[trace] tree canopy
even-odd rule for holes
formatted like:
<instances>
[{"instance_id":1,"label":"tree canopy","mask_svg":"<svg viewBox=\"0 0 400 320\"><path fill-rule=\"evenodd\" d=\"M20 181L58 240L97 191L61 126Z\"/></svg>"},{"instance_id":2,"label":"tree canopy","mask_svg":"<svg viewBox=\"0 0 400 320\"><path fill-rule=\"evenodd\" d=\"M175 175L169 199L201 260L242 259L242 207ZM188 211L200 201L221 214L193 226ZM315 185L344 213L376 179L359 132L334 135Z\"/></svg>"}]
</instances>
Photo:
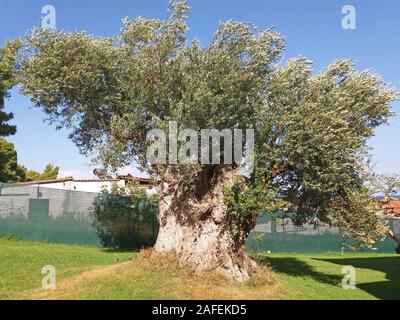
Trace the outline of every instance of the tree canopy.
<instances>
[{"instance_id":1,"label":"tree canopy","mask_svg":"<svg viewBox=\"0 0 400 320\"><path fill-rule=\"evenodd\" d=\"M18 165L17 160L17 153L12 143L8 142L3 138L0 138L0 182L20 181L24 181L26 177L25 173L25 169L21 166Z\"/></svg>"},{"instance_id":2,"label":"tree canopy","mask_svg":"<svg viewBox=\"0 0 400 320\"><path fill-rule=\"evenodd\" d=\"M21 44L19 40L8 42L5 48L0 48L0 136L7 136L12 135L16 133L16 126L7 124L7 122L13 119L13 114L4 112L4 101L8 94L8 90L11 89L14 84L15 78L14 80L13 65L15 62L18 50Z\"/></svg>"},{"instance_id":3,"label":"tree canopy","mask_svg":"<svg viewBox=\"0 0 400 320\"><path fill-rule=\"evenodd\" d=\"M24 166L23 168L25 172L25 177L24 181L34 181L49 180L56 179L58 175L59 171L59 167L57 167L52 164L47 164L42 173L38 172L34 170L27 170Z\"/></svg>"},{"instance_id":4,"label":"tree canopy","mask_svg":"<svg viewBox=\"0 0 400 320\"><path fill-rule=\"evenodd\" d=\"M19 59L18 78L23 93L31 97L33 104L44 111L51 123L71 129L70 137L84 154L97 153L102 162L115 168L124 166L134 160L150 173L177 180L198 195L205 184L211 186L226 165L168 165L148 166L146 162L147 132L155 128L168 128L168 121L177 121L179 128L204 129L243 129L250 128L255 130L255 170L250 177L238 180L235 186L226 191L227 213L233 228L247 233L258 213L267 209L292 208L296 210L296 223L328 223L366 243L370 243L382 234L383 228L376 213L380 210L379 204L371 198L371 190L366 187L365 160L368 155L367 140L374 135L376 127L387 123L393 114L390 105L398 96L379 76L369 71L358 71L354 62L346 59L336 60L320 72L313 72L313 62L303 57L297 57L285 63L281 58L285 48L285 38L274 29L258 30L251 24L232 21L222 22L209 45L204 47L197 39L189 43L186 38L188 5L185 1L171 3L167 20L149 19L140 16L134 20L124 19L121 33L113 38L94 37L83 32L52 31L37 29L27 36Z\"/></svg>"},{"instance_id":5,"label":"tree canopy","mask_svg":"<svg viewBox=\"0 0 400 320\"><path fill-rule=\"evenodd\" d=\"M15 82L13 68L21 42L17 40L9 42L4 48L0 48L0 137L3 137L16 134L16 126L6 123L12 119L13 119L13 114L4 112L3 110L5 106L5 98L8 97L8 90L11 89ZM17 154L13 144L2 138L0 138L0 181L4 182L11 181L19 181L24 179L25 177L23 168L17 164Z\"/></svg>"},{"instance_id":6,"label":"tree canopy","mask_svg":"<svg viewBox=\"0 0 400 320\"><path fill-rule=\"evenodd\" d=\"M9 95L8 90L14 86L16 80L14 69L18 53L22 43L20 40L9 41L4 48L0 48L0 137L4 137L16 134L16 125L10 125L6 123L14 118L12 113L3 112L5 99ZM0 181L3 182L26 181L33 181L51 179L55 179L58 174L59 168L48 163L42 174L33 170L28 170L23 166L17 164L17 152L14 147L14 144L8 142L4 139L0 138Z\"/></svg>"},{"instance_id":7,"label":"tree canopy","mask_svg":"<svg viewBox=\"0 0 400 320\"><path fill-rule=\"evenodd\" d=\"M3 138L0 138L0 182L21 182L32 181L49 180L56 179L58 175L59 168L51 164L46 165L45 170L41 173L34 170L28 170L25 166L18 164L17 155L17 151L16 151L13 143L7 141Z\"/></svg>"}]
</instances>

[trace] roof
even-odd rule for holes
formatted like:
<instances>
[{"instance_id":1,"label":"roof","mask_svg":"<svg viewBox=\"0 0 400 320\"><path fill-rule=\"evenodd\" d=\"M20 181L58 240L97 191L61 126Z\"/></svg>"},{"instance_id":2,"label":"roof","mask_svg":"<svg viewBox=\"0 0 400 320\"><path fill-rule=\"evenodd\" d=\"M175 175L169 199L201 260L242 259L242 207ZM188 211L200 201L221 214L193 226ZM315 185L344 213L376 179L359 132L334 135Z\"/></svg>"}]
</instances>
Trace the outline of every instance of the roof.
<instances>
[{"instance_id":1,"label":"roof","mask_svg":"<svg viewBox=\"0 0 400 320\"><path fill-rule=\"evenodd\" d=\"M390 214L400 217L400 200L391 200L385 205L386 209L388 209Z\"/></svg>"},{"instance_id":2,"label":"roof","mask_svg":"<svg viewBox=\"0 0 400 320\"><path fill-rule=\"evenodd\" d=\"M141 186L157 186L160 182L157 180L147 178L135 177L131 175L125 175L123 176L119 176L116 178L93 179L75 179L71 176L60 178L48 180L32 181L23 182L19 182L13 183L19 185L35 185L48 184L64 182L70 182L68 181L77 182L117 182L121 180L129 181L132 180L137 180Z\"/></svg>"},{"instance_id":3,"label":"roof","mask_svg":"<svg viewBox=\"0 0 400 320\"><path fill-rule=\"evenodd\" d=\"M46 184L64 182L68 181L72 181L75 179L71 176L66 177L48 180L33 181L19 182L11 183L13 184L20 185L24 185L41 184Z\"/></svg>"}]
</instances>

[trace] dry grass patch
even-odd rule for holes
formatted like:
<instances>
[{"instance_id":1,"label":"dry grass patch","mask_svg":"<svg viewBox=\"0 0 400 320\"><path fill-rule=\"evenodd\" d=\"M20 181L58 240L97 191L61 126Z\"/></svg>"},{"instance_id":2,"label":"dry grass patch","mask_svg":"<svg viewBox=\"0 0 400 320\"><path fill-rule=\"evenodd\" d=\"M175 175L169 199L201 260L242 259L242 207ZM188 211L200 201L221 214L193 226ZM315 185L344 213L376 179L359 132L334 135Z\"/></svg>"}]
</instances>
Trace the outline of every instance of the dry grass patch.
<instances>
[{"instance_id":1,"label":"dry grass patch","mask_svg":"<svg viewBox=\"0 0 400 320\"><path fill-rule=\"evenodd\" d=\"M259 271L252 275L251 279L246 284L238 284L212 272L206 272L199 274L194 273L191 269L178 263L177 257L173 255L155 255L150 249L142 252L131 261L103 268L99 268L65 280L58 283L56 290L46 291L39 289L25 293L25 298L38 299L205 299L275 299L279 286L273 275L272 269L261 265Z\"/></svg>"},{"instance_id":2,"label":"dry grass patch","mask_svg":"<svg viewBox=\"0 0 400 320\"><path fill-rule=\"evenodd\" d=\"M153 254L151 250L147 250L140 253L135 259L135 264L146 270L151 270L154 274L163 273L169 276L163 284L158 290L161 294L173 291L173 298L180 299L273 299L278 288L278 284L273 275L272 269L264 265L260 265L258 271L252 275L249 281L244 284L239 284L213 272L203 272L199 274L194 272L191 268L180 264L178 257L172 254L165 255L157 254Z\"/></svg>"}]
</instances>

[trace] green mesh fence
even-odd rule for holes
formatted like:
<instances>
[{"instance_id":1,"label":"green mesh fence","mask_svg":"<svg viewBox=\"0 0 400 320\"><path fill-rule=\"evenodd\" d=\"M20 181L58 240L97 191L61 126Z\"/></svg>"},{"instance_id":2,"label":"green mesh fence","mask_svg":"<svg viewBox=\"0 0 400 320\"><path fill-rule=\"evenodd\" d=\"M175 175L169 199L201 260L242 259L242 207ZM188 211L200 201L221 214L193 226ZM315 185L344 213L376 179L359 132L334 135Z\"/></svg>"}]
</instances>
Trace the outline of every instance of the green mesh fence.
<instances>
[{"instance_id":1,"label":"green mesh fence","mask_svg":"<svg viewBox=\"0 0 400 320\"><path fill-rule=\"evenodd\" d=\"M98 230L93 223L95 219L95 209L104 205L104 199L97 193L61 190L27 185L0 184L0 235L14 235L22 239L46 241L60 243L76 243L100 246L105 242L100 240ZM277 213L262 216L254 231L250 233L247 243L247 250L253 251L289 252L306 253L318 253L322 252L348 250L339 232L335 229L324 226L316 229L308 225L297 227L291 223L287 213ZM141 247L151 245L155 241L158 230L156 213L139 216L135 216L126 223L117 221L113 224L118 228L131 230L130 238L134 247ZM376 252L395 253L396 244L392 239L386 238L385 240L376 244ZM115 216L121 216L129 214L129 204L122 200L108 207L113 208ZM396 234L400 234L400 220L392 219L389 225ZM103 230L103 237L108 232Z\"/></svg>"},{"instance_id":2,"label":"green mesh fence","mask_svg":"<svg viewBox=\"0 0 400 320\"><path fill-rule=\"evenodd\" d=\"M349 245L348 239L343 238L337 229L326 226L315 228L310 225L305 225L298 227L291 222L290 213L279 212L277 213L264 215L260 218L256 227L250 234L247 243L247 250L255 252L267 251L276 252L301 253L321 253L331 251L340 252L353 250ZM370 252L391 253L395 253L397 244L388 236L382 241L375 243L374 249L361 248L356 251ZM388 226L397 234L400 234L400 219L391 219Z\"/></svg>"},{"instance_id":3,"label":"green mesh fence","mask_svg":"<svg viewBox=\"0 0 400 320\"><path fill-rule=\"evenodd\" d=\"M26 185L0 184L0 235L12 235L25 240L47 241L58 243L74 243L101 246L103 242L99 235L98 229L94 224L96 211L104 204L104 197L97 193L63 190ZM124 215L131 214L130 226L134 232L132 245L138 248L150 245L154 241L158 231L156 211L153 217L148 218L135 217L136 212L129 212L129 208L125 208ZM101 233L104 238L108 228L102 228ZM120 202L125 201L122 197Z\"/></svg>"}]
</instances>

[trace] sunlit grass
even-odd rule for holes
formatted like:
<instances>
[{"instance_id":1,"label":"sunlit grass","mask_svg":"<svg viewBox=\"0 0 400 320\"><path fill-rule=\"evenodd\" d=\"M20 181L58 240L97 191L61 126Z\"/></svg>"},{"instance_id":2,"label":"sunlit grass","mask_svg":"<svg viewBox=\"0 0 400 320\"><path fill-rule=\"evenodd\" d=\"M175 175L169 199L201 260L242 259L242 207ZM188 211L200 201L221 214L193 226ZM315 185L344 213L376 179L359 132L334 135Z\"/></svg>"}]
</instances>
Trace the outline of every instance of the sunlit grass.
<instances>
[{"instance_id":1,"label":"sunlit grass","mask_svg":"<svg viewBox=\"0 0 400 320\"><path fill-rule=\"evenodd\" d=\"M384 254L348 254L343 255L333 253L320 255L298 254L263 254L256 256L262 268L260 272L244 285L237 284L210 273L196 275L189 269L178 264L175 256L151 256L148 251L137 254L129 252L119 252L86 246L53 244L0 239L0 299L400 299L400 256ZM53 265L57 272L57 290L41 290L42 269L43 265ZM356 269L356 290L346 290L341 287L343 277L342 270L343 265L353 265Z\"/></svg>"}]
</instances>

